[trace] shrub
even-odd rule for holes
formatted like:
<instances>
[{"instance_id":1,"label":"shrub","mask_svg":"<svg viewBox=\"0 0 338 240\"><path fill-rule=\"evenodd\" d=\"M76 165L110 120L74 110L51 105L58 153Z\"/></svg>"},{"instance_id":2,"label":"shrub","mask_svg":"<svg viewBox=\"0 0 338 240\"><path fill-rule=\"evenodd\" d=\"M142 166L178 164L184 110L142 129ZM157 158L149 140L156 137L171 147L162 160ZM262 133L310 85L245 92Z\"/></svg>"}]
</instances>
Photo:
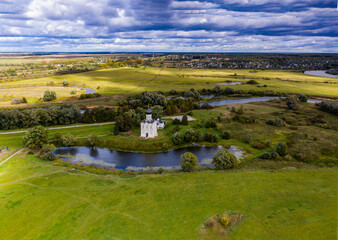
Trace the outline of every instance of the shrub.
<instances>
[{"instance_id":1,"label":"shrub","mask_svg":"<svg viewBox=\"0 0 338 240\"><path fill-rule=\"evenodd\" d=\"M264 149L265 147L263 143L259 142L254 142L253 144L252 142L252 147L256 149Z\"/></svg>"},{"instance_id":2,"label":"shrub","mask_svg":"<svg viewBox=\"0 0 338 240\"><path fill-rule=\"evenodd\" d=\"M298 107L297 108L297 103L295 99L292 97L288 97L290 98L287 98L286 102L288 109L292 110L296 110Z\"/></svg>"},{"instance_id":3,"label":"shrub","mask_svg":"<svg viewBox=\"0 0 338 240\"><path fill-rule=\"evenodd\" d=\"M63 146L74 146L76 144L76 140L74 136L69 133L61 137L61 141Z\"/></svg>"},{"instance_id":4,"label":"shrub","mask_svg":"<svg viewBox=\"0 0 338 240\"><path fill-rule=\"evenodd\" d=\"M188 125L188 118L186 114L184 114L182 118L182 125Z\"/></svg>"},{"instance_id":5,"label":"shrub","mask_svg":"<svg viewBox=\"0 0 338 240\"><path fill-rule=\"evenodd\" d=\"M218 140L218 136L215 134L209 133L205 133L204 138L205 141L210 142L217 142Z\"/></svg>"},{"instance_id":6,"label":"shrub","mask_svg":"<svg viewBox=\"0 0 338 240\"><path fill-rule=\"evenodd\" d=\"M173 135L172 140L175 145L179 145L183 143L184 143L184 137L182 133L178 132L177 132Z\"/></svg>"},{"instance_id":7,"label":"shrub","mask_svg":"<svg viewBox=\"0 0 338 240\"><path fill-rule=\"evenodd\" d=\"M266 152L261 155L260 156L259 158L263 159L272 160L276 159L278 156L278 154L274 151L268 151L270 152Z\"/></svg>"},{"instance_id":8,"label":"shrub","mask_svg":"<svg viewBox=\"0 0 338 240\"><path fill-rule=\"evenodd\" d=\"M322 111L329 113L331 113L337 116L338 116L338 101L322 101L319 105L319 109Z\"/></svg>"},{"instance_id":9,"label":"shrub","mask_svg":"<svg viewBox=\"0 0 338 240\"><path fill-rule=\"evenodd\" d=\"M27 97L23 97L21 100L21 103L27 103L28 102L26 98Z\"/></svg>"},{"instance_id":10,"label":"shrub","mask_svg":"<svg viewBox=\"0 0 338 240\"><path fill-rule=\"evenodd\" d=\"M223 148L223 149L218 150L214 156L213 157L212 163L214 164L217 169L227 169L236 167L238 163L236 157L226 149Z\"/></svg>"},{"instance_id":11,"label":"shrub","mask_svg":"<svg viewBox=\"0 0 338 240\"><path fill-rule=\"evenodd\" d=\"M52 144L44 144L42 148L37 155L40 158L47 161L51 161L55 160L56 157L54 153L55 149L55 146Z\"/></svg>"},{"instance_id":12,"label":"shrub","mask_svg":"<svg viewBox=\"0 0 338 240\"><path fill-rule=\"evenodd\" d=\"M189 152L187 152L181 155L181 161L180 166L181 166L183 171L188 172L195 170L198 165L198 161L196 156L193 154Z\"/></svg>"},{"instance_id":13,"label":"shrub","mask_svg":"<svg viewBox=\"0 0 338 240\"><path fill-rule=\"evenodd\" d=\"M275 150L280 156L283 156L287 155L287 147L286 143L282 142L280 142L276 145Z\"/></svg>"},{"instance_id":14,"label":"shrub","mask_svg":"<svg viewBox=\"0 0 338 240\"><path fill-rule=\"evenodd\" d=\"M44 127L40 126L35 126L35 127L28 129L27 133L26 134L23 138L25 146L31 149L38 149L42 147L48 140L48 132Z\"/></svg>"},{"instance_id":15,"label":"shrub","mask_svg":"<svg viewBox=\"0 0 338 240\"><path fill-rule=\"evenodd\" d=\"M213 120L207 120L205 124L205 127L208 128L216 128L217 126L216 122Z\"/></svg>"},{"instance_id":16,"label":"shrub","mask_svg":"<svg viewBox=\"0 0 338 240\"><path fill-rule=\"evenodd\" d=\"M256 80L250 80L246 82L246 84L250 84L254 85L259 84Z\"/></svg>"},{"instance_id":17,"label":"shrub","mask_svg":"<svg viewBox=\"0 0 338 240\"><path fill-rule=\"evenodd\" d=\"M220 220L220 224L224 227L226 227L229 223L229 221L227 217L226 216L222 216Z\"/></svg>"},{"instance_id":18,"label":"shrub","mask_svg":"<svg viewBox=\"0 0 338 240\"><path fill-rule=\"evenodd\" d=\"M298 96L298 100L301 102L307 102L308 98L307 95L303 94L302 94Z\"/></svg>"},{"instance_id":19,"label":"shrub","mask_svg":"<svg viewBox=\"0 0 338 240\"><path fill-rule=\"evenodd\" d=\"M252 140L252 136L249 134L247 134L244 138L244 142L250 144Z\"/></svg>"},{"instance_id":20,"label":"shrub","mask_svg":"<svg viewBox=\"0 0 338 240\"><path fill-rule=\"evenodd\" d=\"M195 130L192 128L187 129L184 133L184 141L188 142L192 142L195 141Z\"/></svg>"},{"instance_id":21,"label":"shrub","mask_svg":"<svg viewBox=\"0 0 338 240\"><path fill-rule=\"evenodd\" d=\"M179 125L181 122L179 119L175 118L173 121L173 125Z\"/></svg>"},{"instance_id":22,"label":"shrub","mask_svg":"<svg viewBox=\"0 0 338 240\"><path fill-rule=\"evenodd\" d=\"M98 138L99 137L95 134L91 134L87 140L87 144L88 146L93 147L97 145L99 141Z\"/></svg>"},{"instance_id":23,"label":"shrub","mask_svg":"<svg viewBox=\"0 0 338 240\"><path fill-rule=\"evenodd\" d=\"M163 174L165 170L164 169L160 167L159 169L158 167L157 173L159 174Z\"/></svg>"},{"instance_id":24,"label":"shrub","mask_svg":"<svg viewBox=\"0 0 338 240\"><path fill-rule=\"evenodd\" d=\"M201 109L211 109L214 107L208 103L203 103L201 107Z\"/></svg>"},{"instance_id":25,"label":"shrub","mask_svg":"<svg viewBox=\"0 0 338 240\"><path fill-rule=\"evenodd\" d=\"M269 120L266 122L267 124L279 127L283 127L286 126L286 122L284 120L277 118L274 120Z\"/></svg>"},{"instance_id":26,"label":"shrub","mask_svg":"<svg viewBox=\"0 0 338 240\"><path fill-rule=\"evenodd\" d=\"M242 106L238 109L237 114L242 115L244 112L243 106Z\"/></svg>"},{"instance_id":27,"label":"shrub","mask_svg":"<svg viewBox=\"0 0 338 240\"><path fill-rule=\"evenodd\" d=\"M69 85L69 84L65 79L62 83L62 84L64 87L68 87Z\"/></svg>"},{"instance_id":28,"label":"shrub","mask_svg":"<svg viewBox=\"0 0 338 240\"><path fill-rule=\"evenodd\" d=\"M230 132L226 130L225 130L222 135L222 138L225 139L230 139L232 136L231 132Z\"/></svg>"},{"instance_id":29,"label":"shrub","mask_svg":"<svg viewBox=\"0 0 338 240\"><path fill-rule=\"evenodd\" d=\"M56 93L53 91L46 90L44 93L43 99L45 102L50 101L52 101L56 99Z\"/></svg>"},{"instance_id":30,"label":"shrub","mask_svg":"<svg viewBox=\"0 0 338 240\"><path fill-rule=\"evenodd\" d=\"M71 90L70 94L73 95L75 95L76 94L76 90Z\"/></svg>"}]
</instances>

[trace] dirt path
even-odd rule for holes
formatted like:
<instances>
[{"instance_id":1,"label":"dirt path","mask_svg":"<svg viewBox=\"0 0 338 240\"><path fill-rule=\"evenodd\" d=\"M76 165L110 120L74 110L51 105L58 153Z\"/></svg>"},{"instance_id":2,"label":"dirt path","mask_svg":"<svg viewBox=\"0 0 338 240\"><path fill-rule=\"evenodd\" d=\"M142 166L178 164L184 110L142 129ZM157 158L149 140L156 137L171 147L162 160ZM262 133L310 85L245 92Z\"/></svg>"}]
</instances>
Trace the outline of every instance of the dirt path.
<instances>
[{"instance_id":1,"label":"dirt path","mask_svg":"<svg viewBox=\"0 0 338 240\"><path fill-rule=\"evenodd\" d=\"M13 157L18 154L24 150L24 148L23 148L19 150L10 156L0 163L0 166L9 160Z\"/></svg>"},{"instance_id":2,"label":"dirt path","mask_svg":"<svg viewBox=\"0 0 338 240\"><path fill-rule=\"evenodd\" d=\"M85 124L72 126L56 127L52 127L46 129L50 130L64 129L75 128L83 127L94 126L98 126L114 124L114 122L107 122L103 123L99 123L89 124ZM24 133L28 131L26 130L22 130L20 131L3 132L0 132L0 135L6 135L11 134Z\"/></svg>"}]
</instances>

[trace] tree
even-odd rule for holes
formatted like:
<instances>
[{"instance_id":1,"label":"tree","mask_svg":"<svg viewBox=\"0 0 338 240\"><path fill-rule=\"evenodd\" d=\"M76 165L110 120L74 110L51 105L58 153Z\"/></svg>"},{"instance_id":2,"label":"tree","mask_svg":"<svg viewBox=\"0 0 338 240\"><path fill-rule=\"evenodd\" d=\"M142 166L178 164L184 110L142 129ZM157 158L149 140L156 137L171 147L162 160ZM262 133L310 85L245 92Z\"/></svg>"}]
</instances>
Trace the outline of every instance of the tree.
<instances>
[{"instance_id":1,"label":"tree","mask_svg":"<svg viewBox=\"0 0 338 240\"><path fill-rule=\"evenodd\" d=\"M280 142L276 145L275 150L280 156L283 156L287 155L287 147L286 143L282 142Z\"/></svg>"},{"instance_id":2,"label":"tree","mask_svg":"<svg viewBox=\"0 0 338 240\"><path fill-rule=\"evenodd\" d=\"M296 98L291 97L289 98L287 98L286 102L288 109L292 110L296 110L298 107L297 108L297 103L295 99Z\"/></svg>"},{"instance_id":3,"label":"tree","mask_svg":"<svg viewBox=\"0 0 338 240\"><path fill-rule=\"evenodd\" d=\"M40 149L48 140L48 132L44 127L40 126L35 126L35 127L28 129L27 133L26 134L23 138L25 146L31 149Z\"/></svg>"},{"instance_id":4,"label":"tree","mask_svg":"<svg viewBox=\"0 0 338 240\"><path fill-rule=\"evenodd\" d=\"M217 169L228 169L233 168L237 166L238 162L235 156L226 149L222 148L223 149L218 150L212 159L213 159L212 163L214 164Z\"/></svg>"},{"instance_id":5,"label":"tree","mask_svg":"<svg viewBox=\"0 0 338 240\"><path fill-rule=\"evenodd\" d=\"M125 113L123 117L124 119L123 131L126 132L132 130L133 124L133 120L131 116L132 115L126 114Z\"/></svg>"},{"instance_id":6,"label":"tree","mask_svg":"<svg viewBox=\"0 0 338 240\"><path fill-rule=\"evenodd\" d=\"M69 133L61 137L61 141L63 146L74 146L76 144L76 140L74 136Z\"/></svg>"},{"instance_id":7,"label":"tree","mask_svg":"<svg viewBox=\"0 0 338 240\"><path fill-rule=\"evenodd\" d=\"M177 114L178 112L178 107L175 105L173 105L171 110L172 112L172 114Z\"/></svg>"},{"instance_id":8,"label":"tree","mask_svg":"<svg viewBox=\"0 0 338 240\"><path fill-rule=\"evenodd\" d=\"M184 114L182 118L182 125L188 125L188 118L186 114Z\"/></svg>"},{"instance_id":9,"label":"tree","mask_svg":"<svg viewBox=\"0 0 338 240\"><path fill-rule=\"evenodd\" d=\"M122 130L123 132L124 122L123 116L118 116L116 119L114 129L114 134L116 135L120 133Z\"/></svg>"},{"instance_id":10,"label":"tree","mask_svg":"<svg viewBox=\"0 0 338 240\"><path fill-rule=\"evenodd\" d=\"M175 145L179 145L183 143L184 143L184 137L182 133L178 132L174 133L174 134L172 138L172 140Z\"/></svg>"},{"instance_id":11,"label":"tree","mask_svg":"<svg viewBox=\"0 0 338 240\"><path fill-rule=\"evenodd\" d=\"M93 147L97 145L99 140L98 141L98 136L95 134L91 134L87 140L87 145L91 147Z\"/></svg>"},{"instance_id":12,"label":"tree","mask_svg":"<svg viewBox=\"0 0 338 240\"><path fill-rule=\"evenodd\" d=\"M56 99L56 93L53 91L46 90L44 93L43 99L45 102L48 101L52 101Z\"/></svg>"},{"instance_id":13,"label":"tree","mask_svg":"<svg viewBox=\"0 0 338 240\"><path fill-rule=\"evenodd\" d=\"M232 136L231 132L226 130L225 130L222 135L223 139L230 139Z\"/></svg>"},{"instance_id":14,"label":"tree","mask_svg":"<svg viewBox=\"0 0 338 240\"><path fill-rule=\"evenodd\" d=\"M166 114L169 115L173 114L172 113L171 106L168 106L166 110Z\"/></svg>"},{"instance_id":15,"label":"tree","mask_svg":"<svg viewBox=\"0 0 338 240\"><path fill-rule=\"evenodd\" d=\"M51 161L55 160L56 157L54 153L55 149L55 146L52 144L44 144L42 148L37 155L40 158L44 160Z\"/></svg>"},{"instance_id":16,"label":"tree","mask_svg":"<svg viewBox=\"0 0 338 240\"><path fill-rule=\"evenodd\" d=\"M187 129L184 133L184 140L189 143L190 142L194 142L195 140L195 130L192 128Z\"/></svg>"},{"instance_id":17,"label":"tree","mask_svg":"<svg viewBox=\"0 0 338 240\"><path fill-rule=\"evenodd\" d=\"M181 166L183 171L188 172L195 170L198 165L198 160L196 156L190 152L187 152L181 155L181 161L180 166Z\"/></svg>"},{"instance_id":18,"label":"tree","mask_svg":"<svg viewBox=\"0 0 338 240\"><path fill-rule=\"evenodd\" d=\"M308 96L304 94L302 94L298 96L298 100L301 102L307 102L308 100Z\"/></svg>"}]
</instances>

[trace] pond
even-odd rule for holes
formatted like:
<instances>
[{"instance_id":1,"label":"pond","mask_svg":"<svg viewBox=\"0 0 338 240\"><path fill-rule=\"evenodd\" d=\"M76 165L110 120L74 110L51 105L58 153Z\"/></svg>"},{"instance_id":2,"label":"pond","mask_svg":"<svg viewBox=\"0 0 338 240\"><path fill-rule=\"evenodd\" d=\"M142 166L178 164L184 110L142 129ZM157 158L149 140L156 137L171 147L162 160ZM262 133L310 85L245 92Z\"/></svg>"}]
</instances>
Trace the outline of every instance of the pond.
<instances>
[{"instance_id":1,"label":"pond","mask_svg":"<svg viewBox=\"0 0 338 240\"><path fill-rule=\"evenodd\" d=\"M215 85L238 85L242 83L243 82L225 82L221 83L215 83Z\"/></svg>"},{"instance_id":2,"label":"pond","mask_svg":"<svg viewBox=\"0 0 338 240\"><path fill-rule=\"evenodd\" d=\"M281 97L267 96L263 96L265 97L260 97L244 98L225 100L220 100L208 102L206 102L212 106L219 106L235 104L242 104L254 102L258 102L267 101L275 99L279 99ZM308 102L311 103L317 103L321 102L321 100L313 99L308 99ZM200 105L203 105L204 103L205 102L201 102Z\"/></svg>"},{"instance_id":3,"label":"pond","mask_svg":"<svg viewBox=\"0 0 338 240\"><path fill-rule=\"evenodd\" d=\"M334 75L326 73L326 70L314 70L312 71L305 71L304 74L315 76L325 77L334 78L338 78L338 75Z\"/></svg>"},{"instance_id":4,"label":"pond","mask_svg":"<svg viewBox=\"0 0 338 240\"><path fill-rule=\"evenodd\" d=\"M187 152L191 152L197 156L200 165L211 166L211 159L218 150L222 148L221 146L217 147L206 147L204 146L200 147L189 147L177 149L159 153L148 153L126 152L111 150L104 148L76 147L64 147L56 149L55 154L66 155L73 155L63 159L74 164L91 165L89 164L106 168L114 168L132 171L143 171L147 169L147 167L151 167L155 170L161 167L170 170L179 169L180 159L181 155ZM243 158L243 152L237 147L232 146L227 149L239 159Z\"/></svg>"},{"instance_id":5,"label":"pond","mask_svg":"<svg viewBox=\"0 0 338 240\"><path fill-rule=\"evenodd\" d=\"M74 86L70 86L73 88L84 89L86 94L91 94L96 93L96 90L92 88L84 87Z\"/></svg>"}]
</instances>

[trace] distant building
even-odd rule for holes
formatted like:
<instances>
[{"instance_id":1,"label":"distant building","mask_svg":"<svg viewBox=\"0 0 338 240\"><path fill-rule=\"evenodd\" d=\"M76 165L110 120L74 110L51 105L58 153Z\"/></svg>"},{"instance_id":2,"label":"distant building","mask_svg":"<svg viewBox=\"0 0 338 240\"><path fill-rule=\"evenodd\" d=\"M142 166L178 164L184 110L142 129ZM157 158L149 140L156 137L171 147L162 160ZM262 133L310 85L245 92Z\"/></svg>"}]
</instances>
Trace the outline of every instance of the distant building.
<instances>
[{"instance_id":1,"label":"distant building","mask_svg":"<svg viewBox=\"0 0 338 240\"><path fill-rule=\"evenodd\" d=\"M141 122L141 137L148 138L153 138L157 136L158 136L157 129L160 128L164 128L164 122L158 119L157 120L153 120L152 117L152 111L148 108L146 111L146 119Z\"/></svg>"}]
</instances>

